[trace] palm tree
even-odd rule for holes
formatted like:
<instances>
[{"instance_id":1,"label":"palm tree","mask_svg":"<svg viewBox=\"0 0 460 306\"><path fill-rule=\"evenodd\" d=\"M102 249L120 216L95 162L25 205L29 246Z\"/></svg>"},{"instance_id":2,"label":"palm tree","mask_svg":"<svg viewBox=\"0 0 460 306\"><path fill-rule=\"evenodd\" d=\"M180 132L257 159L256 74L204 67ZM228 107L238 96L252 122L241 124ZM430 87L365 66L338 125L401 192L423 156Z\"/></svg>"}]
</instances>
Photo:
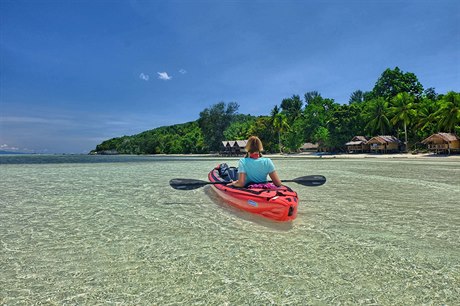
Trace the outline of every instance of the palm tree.
<instances>
[{"instance_id":1,"label":"palm tree","mask_svg":"<svg viewBox=\"0 0 460 306\"><path fill-rule=\"evenodd\" d=\"M378 97L370 102L369 107L365 111L364 117L368 122L364 128L372 133L376 132L380 132L381 135L385 135L387 131L390 131L391 127L390 122L388 118L389 113L388 110L388 103L383 97Z\"/></svg>"},{"instance_id":2,"label":"palm tree","mask_svg":"<svg viewBox=\"0 0 460 306\"><path fill-rule=\"evenodd\" d=\"M441 107L434 115L439 118L439 129L448 132L453 132L455 129L455 127L460 125L460 93L455 92L451 91L441 98Z\"/></svg>"},{"instance_id":3,"label":"palm tree","mask_svg":"<svg viewBox=\"0 0 460 306\"><path fill-rule=\"evenodd\" d=\"M273 126L276 133L277 131L278 137L278 141L280 153L282 153L281 134L288 130L289 128L286 115L282 113L275 113L273 117Z\"/></svg>"},{"instance_id":4,"label":"palm tree","mask_svg":"<svg viewBox=\"0 0 460 306\"><path fill-rule=\"evenodd\" d=\"M416 118L415 127L421 131L428 136L438 131L434 129L435 124L435 118L434 114L439 108L437 107L438 103L437 101L434 101L428 98L424 98L421 102L417 104L416 111Z\"/></svg>"},{"instance_id":5,"label":"palm tree","mask_svg":"<svg viewBox=\"0 0 460 306\"><path fill-rule=\"evenodd\" d=\"M349 104L356 103L362 103L364 100L364 93L360 90L356 90L351 94L348 102Z\"/></svg>"},{"instance_id":6,"label":"palm tree","mask_svg":"<svg viewBox=\"0 0 460 306\"><path fill-rule=\"evenodd\" d=\"M405 148L407 152L408 143L407 126L410 122L412 117L414 117L416 113L414 105L414 99L411 95L406 92L398 93L392 100L392 106L388 109L392 115L391 123L395 125L401 122L403 123L405 138Z\"/></svg>"}]
</instances>

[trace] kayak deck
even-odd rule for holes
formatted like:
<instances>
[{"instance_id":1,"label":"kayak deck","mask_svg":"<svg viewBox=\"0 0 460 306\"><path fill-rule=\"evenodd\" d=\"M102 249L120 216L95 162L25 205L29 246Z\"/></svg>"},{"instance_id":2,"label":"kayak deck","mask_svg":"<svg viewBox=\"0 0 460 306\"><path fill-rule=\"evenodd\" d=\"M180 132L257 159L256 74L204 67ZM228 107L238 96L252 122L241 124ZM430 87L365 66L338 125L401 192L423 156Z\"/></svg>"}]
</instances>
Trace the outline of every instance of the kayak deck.
<instances>
[{"instance_id":1,"label":"kayak deck","mask_svg":"<svg viewBox=\"0 0 460 306\"><path fill-rule=\"evenodd\" d=\"M212 186L219 196L232 206L240 209L272 220L284 222L293 220L297 217L298 196L296 192L286 186L282 186L275 189L247 188L242 188L231 186L224 184L214 184ZM237 179L237 169L233 167L221 167L221 164L209 172L208 176L209 182L230 182Z\"/></svg>"}]
</instances>

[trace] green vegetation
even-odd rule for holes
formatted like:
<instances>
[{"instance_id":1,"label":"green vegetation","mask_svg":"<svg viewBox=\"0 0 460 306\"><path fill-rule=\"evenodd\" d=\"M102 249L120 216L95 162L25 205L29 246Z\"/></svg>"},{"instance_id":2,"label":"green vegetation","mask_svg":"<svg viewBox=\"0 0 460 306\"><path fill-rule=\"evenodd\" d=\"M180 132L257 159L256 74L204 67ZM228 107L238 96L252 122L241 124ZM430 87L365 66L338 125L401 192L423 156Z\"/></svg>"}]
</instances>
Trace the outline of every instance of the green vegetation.
<instances>
[{"instance_id":1,"label":"green vegetation","mask_svg":"<svg viewBox=\"0 0 460 306\"><path fill-rule=\"evenodd\" d=\"M189 153L203 153L207 152L203 134L197 122L191 122L170 126L162 127L147 131L131 136L125 136L108 140L103 142L96 147L96 152L106 152L115 151L121 154L157 154L168 153L172 154Z\"/></svg>"},{"instance_id":2,"label":"green vegetation","mask_svg":"<svg viewBox=\"0 0 460 306\"><path fill-rule=\"evenodd\" d=\"M241 140L253 135L259 136L264 143L265 150L269 152L296 152L304 142L318 142L323 150L340 151L345 143L357 135L372 136L379 135L393 135L404 140L409 150L423 139L436 132L447 132L460 133L460 93L451 91L445 94L437 94L433 88L424 89L414 73L405 73L397 67L394 69L386 69L377 81L372 91L366 92L357 90L351 94L348 104L339 104L332 99L324 98L316 91L305 93L303 101L298 94L282 100L279 106L275 105L268 116L256 116L237 114L239 106L236 102L220 102L202 111L199 115L199 119L193 122L158 128L135 135L110 139L98 145L94 151L99 152L116 152L122 154L174 154L205 153L218 151L223 140Z\"/></svg>"}]
</instances>

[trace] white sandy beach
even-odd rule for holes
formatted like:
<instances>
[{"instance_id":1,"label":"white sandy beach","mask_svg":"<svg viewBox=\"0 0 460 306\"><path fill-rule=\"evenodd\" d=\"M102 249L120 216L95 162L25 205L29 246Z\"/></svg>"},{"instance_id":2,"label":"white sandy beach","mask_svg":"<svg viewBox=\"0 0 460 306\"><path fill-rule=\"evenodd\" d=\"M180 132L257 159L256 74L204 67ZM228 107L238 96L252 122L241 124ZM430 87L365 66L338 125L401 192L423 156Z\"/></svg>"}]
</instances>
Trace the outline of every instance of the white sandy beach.
<instances>
[{"instance_id":1,"label":"white sandy beach","mask_svg":"<svg viewBox=\"0 0 460 306\"><path fill-rule=\"evenodd\" d=\"M437 158L446 159L444 158L460 160L460 155L444 155L429 153L420 153L416 154L408 153L381 154L359 153L354 154L344 153L331 154L327 153L318 153L309 153L287 154L277 154L267 155L265 156L274 157L287 158L291 157L320 158L329 158L352 159L373 158L394 159L428 159Z\"/></svg>"},{"instance_id":2,"label":"white sandy beach","mask_svg":"<svg viewBox=\"0 0 460 306\"><path fill-rule=\"evenodd\" d=\"M279 159L299 158L312 159L351 159L370 159L374 158L383 159L417 159L421 160L425 159L428 160L433 158L438 159L460 160L460 154L446 155L427 153L417 153L419 154L405 153L380 154L360 153L353 154L345 153L339 153L335 154L316 152L302 152L304 153L282 154L279 153L275 154L263 154L267 157ZM160 154L151 156L190 157L211 157L220 158L218 157L227 158L239 158L243 156L222 156L218 154Z\"/></svg>"}]
</instances>

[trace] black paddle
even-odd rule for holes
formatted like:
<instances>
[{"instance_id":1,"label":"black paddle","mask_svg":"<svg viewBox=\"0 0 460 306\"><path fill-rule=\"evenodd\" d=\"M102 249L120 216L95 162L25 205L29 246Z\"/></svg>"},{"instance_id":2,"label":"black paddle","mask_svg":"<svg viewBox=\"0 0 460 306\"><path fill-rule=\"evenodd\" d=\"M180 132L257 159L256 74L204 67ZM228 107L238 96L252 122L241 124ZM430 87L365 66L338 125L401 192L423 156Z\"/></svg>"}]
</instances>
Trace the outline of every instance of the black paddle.
<instances>
[{"instance_id":1,"label":"black paddle","mask_svg":"<svg viewBox=\"0 0 460 306\"><path fill-rule=\"evenodd\" d=\"M210 182L201 180L193 179L187 179L177 178L175 179L171 179L169 183L172 188L180 190L191 190L196 189L202 187L206 185L221 184L227 184L230 182ZM296 178L291 180L284 180L281 182L294 182L306 186L318 186L322 185L326 182L326 178L321 175L310 175Z\"/></svg>"}]
</instances>

